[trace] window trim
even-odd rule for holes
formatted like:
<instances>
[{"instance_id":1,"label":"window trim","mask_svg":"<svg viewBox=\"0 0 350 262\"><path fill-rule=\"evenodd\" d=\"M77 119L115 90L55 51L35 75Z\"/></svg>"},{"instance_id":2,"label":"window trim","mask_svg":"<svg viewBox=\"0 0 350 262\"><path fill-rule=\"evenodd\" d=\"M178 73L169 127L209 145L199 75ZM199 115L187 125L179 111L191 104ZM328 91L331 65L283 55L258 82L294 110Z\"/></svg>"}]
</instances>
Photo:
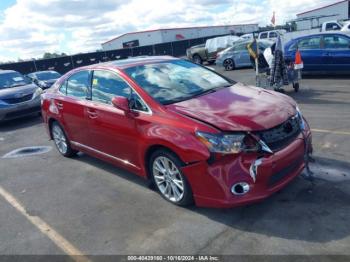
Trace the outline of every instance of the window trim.
<instances>
[{"instance_id":1,"label":"window trim","mask_svg":"<svg viewBox=\"0 0 350 262\"><path fill-rule=\"evenodd\" d=\"M143 111L129 108L132 112L136 112L145 114L152 115L153 113L153 112L149 106L144 100L140 94L132 87L126 79L117 72L113 70L107 69L93 69L91 70L90 93L91 98L90 100L91 102L96 103L114 108L115 108L113 105L105 103L98 101L93 101L92 98L92 87L93 89L92 83L93 79L94 71L106 71L111 72L111 73L116 75L122 79L130 88L131 89L131 93L133 92L137 94L137 95L145 105L147 109L147 111Z\"/></svg>"}]
</instances>

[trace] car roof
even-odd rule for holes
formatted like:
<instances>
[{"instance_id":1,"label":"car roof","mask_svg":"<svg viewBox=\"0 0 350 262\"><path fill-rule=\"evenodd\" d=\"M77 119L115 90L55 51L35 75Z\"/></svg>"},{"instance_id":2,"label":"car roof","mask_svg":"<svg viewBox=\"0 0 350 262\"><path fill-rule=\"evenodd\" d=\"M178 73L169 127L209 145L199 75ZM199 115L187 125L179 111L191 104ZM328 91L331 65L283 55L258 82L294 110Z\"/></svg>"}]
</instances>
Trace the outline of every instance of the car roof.
<instances>
[{"instance_id":1,"label":"car roof","mask_svg":"<svg viewBox=\"0 0 350 262\"><path fill-rule=\"evenodd\" d=\"M309 37L317 36L332 35L342 35L348 37L350 37L350 34L348 33L347 33L340 31L330 31L328 32L322 32L313 34L305 35L295 38L292 40L297 40Z\"/></svg>"},{"instance_id":2,"label":"car roof","mask_svg":"<svg viewBox=\"0 0 350 262\"><path fill-rule=\"evenodd\" d=\"M95 64L84 67L82 68L87 69L92 69L98 67L107 67L105 68L111 67L119 69L124 69L140 65L163 62L176 60L180 60L181 59L169 56L140 56L136 57L133 57L125 59L121 59L113 61L102 63Z\"/></svg>"}]
</instances>

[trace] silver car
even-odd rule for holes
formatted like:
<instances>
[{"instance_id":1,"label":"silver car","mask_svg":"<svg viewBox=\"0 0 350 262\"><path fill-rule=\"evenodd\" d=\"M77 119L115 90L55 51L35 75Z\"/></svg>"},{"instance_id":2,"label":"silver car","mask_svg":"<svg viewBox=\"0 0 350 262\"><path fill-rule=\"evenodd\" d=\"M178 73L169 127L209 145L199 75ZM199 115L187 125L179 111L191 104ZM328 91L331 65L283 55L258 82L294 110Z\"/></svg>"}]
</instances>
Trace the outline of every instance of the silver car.
<instances>
[{"instance_id":1,"label":"silver car","mask_svg":"<svg viewBox=\"0 0 350 262\"><path fill-rule=\"evenodd\" d=\"M234 45L222 51L217 54L216 63L217 65L222 66L227 70L233 70L237 68L249 67L253 65L247 48L248 44L252 42L252 40L245 40L234 43ZM258 43L259 48L259 52L263 52L266 48L270 47L273 43L272 41L264 40L259 40Z\"/></svg>"},{"instance_id":2,"label":"silver car","mask_svg":"<svg viewBox=\"0 0 350 262\"><path fill-rule=\"evenodd\" d=\"M41 102L40 97L43 91L43 90L34 84L27 78L18 72L10 70L0 70L0 121L8 120L17 118L32 114L39 113L41 110Z\"/></svg>"}]
</instances>

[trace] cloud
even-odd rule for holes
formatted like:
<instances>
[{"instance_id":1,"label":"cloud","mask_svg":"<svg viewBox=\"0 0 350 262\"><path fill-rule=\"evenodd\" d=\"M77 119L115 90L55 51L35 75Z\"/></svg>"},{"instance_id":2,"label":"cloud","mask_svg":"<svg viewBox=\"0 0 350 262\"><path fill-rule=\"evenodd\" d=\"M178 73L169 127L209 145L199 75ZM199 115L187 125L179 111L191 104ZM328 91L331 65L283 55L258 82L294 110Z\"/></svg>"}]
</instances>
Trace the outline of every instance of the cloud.
<instances>
[{"instance_id":1,"label":"cloud","mask_svg":"<svg viewBox=\"0 0 350 262\"><path fill-rule=\"evenodd\" d=\"M106 0L18 0L15 4L4 11L0 23L0 59L11 57L15 59L19 57L24 58L39 57L46 52L64 52L72 54L81 52L94 51L100 48L101 43L121 34L132 31L172 27L196 26L245 23L259 23L263 25L269 23L272 15L272 11L276 11L276 18L278 23L283 23L287 20L295 17L295 14L321 5L331 3L335 0L295 0L291 1L269 0L190 0Z\"/></svg>"}]
</instances>

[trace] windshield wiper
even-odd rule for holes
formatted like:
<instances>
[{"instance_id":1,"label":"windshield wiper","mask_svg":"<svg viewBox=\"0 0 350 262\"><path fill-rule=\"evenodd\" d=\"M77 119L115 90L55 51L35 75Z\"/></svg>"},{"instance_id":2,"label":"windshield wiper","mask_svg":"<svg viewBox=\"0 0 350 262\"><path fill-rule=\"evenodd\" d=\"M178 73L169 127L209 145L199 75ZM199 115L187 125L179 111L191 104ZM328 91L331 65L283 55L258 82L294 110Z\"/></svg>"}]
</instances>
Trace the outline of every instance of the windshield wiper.
<instances>
[{"instance_id":1,"label":"windshield wiper","mask_svg":"<svg viewBox=\"0 0 350 262\"><path fill-rule=\"evenodd\" d=\"M13 87L17 87L25 85L26 84L16 84L9 86L12 88Z\"/></svg>"}]
</instances>

